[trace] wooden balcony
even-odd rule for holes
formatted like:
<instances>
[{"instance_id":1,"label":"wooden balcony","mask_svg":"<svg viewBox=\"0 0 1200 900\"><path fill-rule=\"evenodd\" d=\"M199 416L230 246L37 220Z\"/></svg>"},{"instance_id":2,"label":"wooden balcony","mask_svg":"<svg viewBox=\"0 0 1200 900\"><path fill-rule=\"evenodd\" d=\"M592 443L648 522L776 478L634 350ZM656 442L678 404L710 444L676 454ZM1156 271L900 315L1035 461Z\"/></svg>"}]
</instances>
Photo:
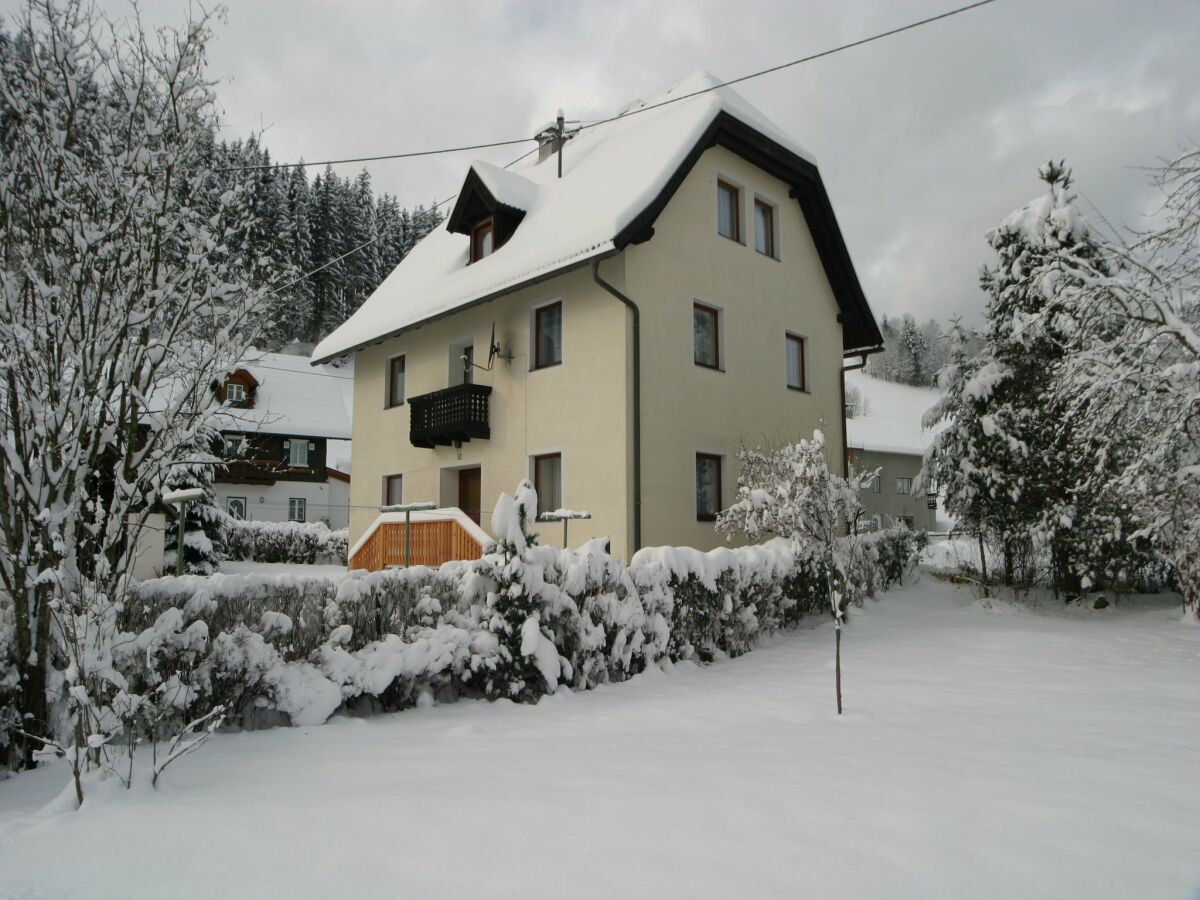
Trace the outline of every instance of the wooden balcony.
<instances>
[{"instance_id":1,"label":"wooden balcony","mask_svg":"<svg viewBox=\"0 0 1200 900\"><path fill-rule=\"evenodd\" d=\"M457 442L467 442L474 438L490 439L489 414L489 397L493 387L486 385L464 384L410 398L410 442L415 447L431 449L439 445L447 446Z\"/></svg>"}]
</instances>

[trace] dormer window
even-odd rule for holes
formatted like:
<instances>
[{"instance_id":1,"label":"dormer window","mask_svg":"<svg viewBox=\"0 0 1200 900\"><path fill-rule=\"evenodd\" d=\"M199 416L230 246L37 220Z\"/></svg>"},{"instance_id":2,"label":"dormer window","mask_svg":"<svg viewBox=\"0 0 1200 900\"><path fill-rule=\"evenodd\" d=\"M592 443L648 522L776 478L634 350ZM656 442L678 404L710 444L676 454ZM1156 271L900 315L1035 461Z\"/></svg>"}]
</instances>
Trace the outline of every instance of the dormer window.
<instances>
[{"instance_id":1,"label":"dormer window","mask_svg":"<svg viewBox=\"0 0 1200 900\"><path fill-rule=\"evenodd\" d=\"M523 176L487 163L476 161L471 167L446 222L447 231L469 237L468 265L481 260L502 248L513 236L526 213L533 206L538 188Z\"/></svg>"},{"instance_id":2,"label":"dormer window","mask_svg":"<svg viewBox=\"0 0 1200 900\"><path fill-rule=\"evenodd\" d=\"M475 262L492 254L494 246L494 218L488 218L473 227L471 233L471 243L470 262Z\"/></svg>"},{"instance_id":3,"label":"dormer window","mask_svg":"<svg viewBox=\"0 0 1200 900\"><path fill-rule=\"evenodd\" d=\"M233 405L240 405L244 403L246 399L246 390L244 385L238 382L232 381L226 382L226 401Z\"/></svg>"}]
</instances>

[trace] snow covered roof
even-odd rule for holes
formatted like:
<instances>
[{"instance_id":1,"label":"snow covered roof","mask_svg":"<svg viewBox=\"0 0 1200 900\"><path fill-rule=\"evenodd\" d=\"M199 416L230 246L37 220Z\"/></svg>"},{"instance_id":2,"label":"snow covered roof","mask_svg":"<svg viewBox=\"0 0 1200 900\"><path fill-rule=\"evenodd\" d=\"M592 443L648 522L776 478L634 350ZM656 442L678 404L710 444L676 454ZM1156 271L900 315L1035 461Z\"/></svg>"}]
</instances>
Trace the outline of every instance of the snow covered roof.
<instances>
[{"instance_id":1,"label":"snow covered roof","mask_svg":"<svg viewBox=\"0 0 1200 900\"><path fill-rule=\"evenodd\" d=\"M843 314L845 350L880 345L879 331L863 295L813 158L730 87L713 90L650 110L657 103L712 88L720 79L700 71L653 100L633 106L619 118L581 131L563 147L563 178L557 178L557 162L552 158L512 172L484 163L472 163L464 187L482 186L496 202L525 213L509 241L488 256L468 266L469 238L448 228L435 229L415 247L356 312L314 349L313 360L318 364L464 307L498 297L529 283L614 252L651 235L653 223L702 152L719 143L791 183L802 206ZM461 232L463 224L453 214L448 224Z\"/></svg>"},{"instance_id":2,"label":"snow covered roof","mask_svg":"<svg viewBox=\"0 0 1200 900\"><path fill-rule=\"evenodd\" d=\"M306 357L287 354L252 351L239 365L258 382L252 409L230 408L222 417L220 428L224 431L257 432L350 440L353 398L353 364L312 366Z\"/></svg>"},{"instance_id":3,"label":"snow covered roof","mask_svg":"<svg viewBox=\"0 0 1200 900\"><path fill-rule=\"evenodd\" d=\"M939 395L934 389L917 387L873 378L860 370L846 372L845 376L847 391L853 388L858 390L866 402L866 413L846 420L848 448L899 454L923 455L936 432L922 429L922 416L937 400Z\"/></svg>"}]
</instances>

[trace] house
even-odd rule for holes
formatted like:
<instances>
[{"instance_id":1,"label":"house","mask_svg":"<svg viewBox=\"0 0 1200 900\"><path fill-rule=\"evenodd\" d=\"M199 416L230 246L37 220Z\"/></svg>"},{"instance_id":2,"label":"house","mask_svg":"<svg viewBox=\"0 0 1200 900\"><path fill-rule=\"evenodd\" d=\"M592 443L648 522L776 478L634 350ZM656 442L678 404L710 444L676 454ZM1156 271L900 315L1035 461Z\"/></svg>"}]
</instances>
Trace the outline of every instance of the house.
<instances>
[{"instance_id":1,"label":"house","mask_svg":"<svg viewBox=\"0 0 1200 900\"><path fill-rule=\"evenodd\" d=\"M843 464L841 375L843 357L871 352L882 343L813 158L734 91L701 72L659 97L559 143L555 129L543 133L538 162L510 171L480 161L471 164L445 226L425 237L351 318L315 347L314 364L355 354L355 476L351 493L350 539L353 544L369 529L381 505L426 501L460 508L487 530L495 498L527 477L535 483L542 512L564 507L591 512L592 518L571 523L570 541L607 537L614 553L627 558L641 546L672 544L709 548L723 541L712 526L718 511L733 501L740 445L804 437L824 426L831 466ZM541 540L557 544L559 528L546 527Z\"/></svg>"},{"instance_id":2,"label":"house","mask_svg":"<svg viewBox=\"0 0 1200 900\"><path fill-rule=\"evenodd\" d=\"M860 495L870 527L878 529L901 521L918 530L932 531L936 529L937 497L917 485L917 476L922 467L923 456L935 433L922 428L922 416L939 398L933 390L874 378L861 371L852 371L845 374L847 393L856 398L846 422L848 463L857 473L879 469L878 475Z\"/></svg>"},{"instance_id":3,"label":"house","mask_svg":"<svg viewBox=\"0 0 1200 900\"><path fill-rule=\"evenodd\" d=\"M227 408L220 421L226 466L217 472L214 485L219 503L233 517L263 521L323 521L335 529L348 525L351 482L349 471L354 374L352 365L311 366L306 358L282 353L253 352L216 387L218 398Z\"/></svg>"}]
</instances>

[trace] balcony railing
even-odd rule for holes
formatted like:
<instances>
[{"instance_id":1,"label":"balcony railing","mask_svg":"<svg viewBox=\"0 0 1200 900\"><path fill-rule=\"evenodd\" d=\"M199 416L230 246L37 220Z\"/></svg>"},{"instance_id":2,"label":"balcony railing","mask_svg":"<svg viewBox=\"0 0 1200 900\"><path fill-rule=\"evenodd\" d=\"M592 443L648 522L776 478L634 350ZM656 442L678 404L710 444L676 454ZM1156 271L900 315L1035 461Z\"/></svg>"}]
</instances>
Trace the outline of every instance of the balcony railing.
<instances>
[{"instance_id":1,"label":"balcony railing","mask_svg":"<svg viewBox=\"0 0 1200 900\"><path fill-rule=\"evenodd\" d=\"M473 438L490 439L489 414L489 397L493 387L486 385L464 384L410 398L410 442L415 447L427 448L469 441Z\"/></svg>"}]
</instances>

